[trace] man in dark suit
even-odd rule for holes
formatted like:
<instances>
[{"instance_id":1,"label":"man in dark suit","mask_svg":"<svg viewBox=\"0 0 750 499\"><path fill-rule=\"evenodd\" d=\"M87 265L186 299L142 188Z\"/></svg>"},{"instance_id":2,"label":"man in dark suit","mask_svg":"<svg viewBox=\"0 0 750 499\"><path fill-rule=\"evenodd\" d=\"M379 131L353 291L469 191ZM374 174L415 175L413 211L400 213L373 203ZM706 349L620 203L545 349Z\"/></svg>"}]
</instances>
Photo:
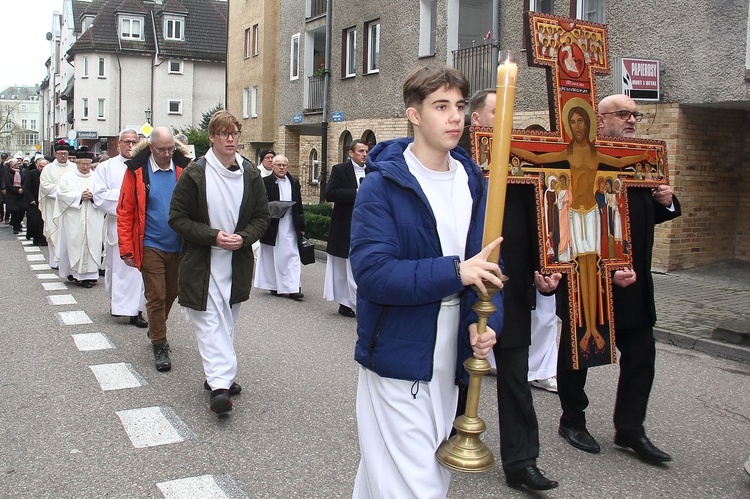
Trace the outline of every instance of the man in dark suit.
<instances>
[{"instance_id":1,"label":"man in dark suit","mask_svg":"<svg viewBox=\"0 0 750 499\"><path fill-rule=\"evenodd\" d=\"M524 485L533 490L548 490L558 486L558 482L545 477L536 465L539 454L538 424L528 378L529 346L531 342L531 310L535 302L536 288L549 295L556 287L562 275L557 273L547 277L542 276L534 270L539 267L537 221L534 186L522 184L508 184L506 198L506 214L503 225L501 255L505 274L510 278L503 286L505 318L503 327L493 351L497 366L497 394L502 467L509 485L515 487ZM482 90L473 96L469 105L472 126L493 126L496 97L495 90ZM463 407L459 407L459 412L463 414Z\"/></svg>"},{"instance_id":2,"label":"man in dark suit","mask_svg":"<svg viewBox=\"0 0 750 499\"><path fill-rule=\"evenodd\" d=\"M616 347L620 352L620 372L613 419L616 432L614 441L616 445L631 449L642 458L651 462L666 462L671 460L671 456L657 448L646 436L644 426L648 401L655 373L655 344L653 329L656 319L653 282L651 274L652 252L655 225L678 217L681 213L679 203L670 186L661 185L654 189L630 187L627 191L630 219L632 268L615 272L613 292ZM559 434L575 447L590 453L598 453L601 448L586 428L585 409L589 405L585 391L587 369L569 370L569 360L565 353L570 351L570 345L561 345L559 349L558 368L558 389L563 413L560 419ZM624 95L613 95L603 99L598 106L598 121L600 133L607 136L634 137L637 125L643 115L637 111L636 102ZM569 323L568 299L558 299L558 313L564 324ZM567 296L567 283L565 279L559 288L560 296Z\"/></svg>"},{"instance_id":3,"label":"man in dark suit","mask_svg":"<svg viewBox=\"0 0 750 499\"><path fill-rule=\"evenodd\" d=\"M303 301L304 296L301 292L301 265L299 253L299 243L305 229L300 182L288 173L288 160L286 156L277 155L272 159L273 174L263 178L271 214L271 220L267 230L260 240L259 258L257 263L254 286L257 288L270 290L272 294L287 297L297 301Z\"/></svg>"},{"instance_id":4,"label":"man in dark suit","mask_svg":"<svg viewBox=\"0 0 750 499\"><path fill-rule=\"evenodd\" d=\"M353 208L358 188L365 175L365 166L368 150L367 144L360 140L353 140L350 145L348 161L333 166L325 191L325 200L334 203L326 250L327 260L324 293L325 300L339 302L338 313L346 317L355 317L356 299L356 287L349 262L350 232Z\"/></svg>"}]
</instances>

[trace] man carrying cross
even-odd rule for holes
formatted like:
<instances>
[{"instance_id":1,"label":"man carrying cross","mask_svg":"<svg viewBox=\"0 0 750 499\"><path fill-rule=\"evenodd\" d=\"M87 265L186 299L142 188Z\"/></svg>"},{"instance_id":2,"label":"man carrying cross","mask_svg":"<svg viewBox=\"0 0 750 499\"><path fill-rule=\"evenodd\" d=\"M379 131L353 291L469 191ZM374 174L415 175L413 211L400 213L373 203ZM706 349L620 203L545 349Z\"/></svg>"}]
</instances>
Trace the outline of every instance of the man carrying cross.
<instances>
[{"instance_id":1,"label":"man carrying cross","mask_svg":"<svg viewBox=\"0 0 750 499\"><path fill-rule=\"evenodd\" d=\"M680 216L680 206L669 185L660 185L652 189L629 187L627 191L631 228L632 268L615 271L613 292L616 346L620 352L620 372L614 412L615 444L632 450L643 459L653 462L668 462L672 457L654 446L645 434L644 424L648 400L655 374L655 347L653 329L656 319L651 264L655 225ZM563 354L569 349L561 347L557 373L559 395L563 413L560 419L559 434L575 447L590 453L599 453L600 447L586 428L585 410L589 403L584 388L588 369L569 370ZM601 135L634 138L637 124L642 118L634 101L625 95L613 95L603 99L599 104L597 117Z\"/></svg>"}]
</instances>

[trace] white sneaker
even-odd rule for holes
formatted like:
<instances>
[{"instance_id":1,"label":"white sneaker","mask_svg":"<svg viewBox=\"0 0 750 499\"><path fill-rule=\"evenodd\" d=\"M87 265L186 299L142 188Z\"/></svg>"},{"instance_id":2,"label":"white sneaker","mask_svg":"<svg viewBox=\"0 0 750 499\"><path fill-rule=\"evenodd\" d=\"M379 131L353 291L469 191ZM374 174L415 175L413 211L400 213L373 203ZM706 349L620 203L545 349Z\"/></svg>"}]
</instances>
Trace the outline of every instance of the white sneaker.
<instances>
[{"instance_id":1,"label":"white sneaker","mask_svg":"<svg viewBox=\"0 0 750 499\"><path fill-rule=\"evenodd\" d=\"M553 393L558 393L557 381L555 376L545 379L537 380L533 380L529 383L533 386Z\"/></svg>"}]
</instances>

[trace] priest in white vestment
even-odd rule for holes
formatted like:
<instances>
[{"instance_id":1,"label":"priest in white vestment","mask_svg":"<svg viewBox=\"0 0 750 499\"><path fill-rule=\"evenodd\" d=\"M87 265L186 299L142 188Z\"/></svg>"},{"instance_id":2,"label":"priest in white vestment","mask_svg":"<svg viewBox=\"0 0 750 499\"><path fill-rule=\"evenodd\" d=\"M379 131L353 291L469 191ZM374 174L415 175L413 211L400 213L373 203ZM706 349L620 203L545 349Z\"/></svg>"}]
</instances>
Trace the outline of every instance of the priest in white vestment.
<instances>
[{"instance_id":1,"label":"priest in white vestment","mask_svg":"<svg viewBox=\"0 0 750 499\"><path fill-rule=\"evenodd\" d=\"M91 169L92 153L77 151L76 169L61 176L58 187L55 217L61 217L65 248L60 248L60 269L63 270L63 262L75 281L89 289L98 279L102 253L104 218L105 212L93 205L93 179Z\"/></svg>"},{"instance_id":2,"label":"priest in white vestment","mask_svg":"<svg viewBox=\"0 0 750 499\"><path fill-rule=\"evenodd\" d=\"M260 240L261 244L255 278L254 286L260 289L270 290L272 294L287 297L297 301L303 301L304 296L301 290L301 265L298 246L305 229L300 183L288 173L288 160L286 156L276 155L273 159L273 174L263 179L268 199L271 221L267 231Z\"/></svg>"},{"instance_id":3,"label":"priest in white vestment","mask_svg":"<svg viewBox=\"0 0 750 499\"><path fill-rule=\"evenodd\" d=\"M54 219L55 207L57 196L57 189L60 178L63 174L76 168L76 164L69 160L69 147L65 142L55 145L55 160L46 166L40 175L39 206L44 222L44 228L43 235L47 238L49 255L49 265L54 269L58 268L58 261L57 248L60 231L59 222Z\"/></svg>"},{"instance_id":4,"label":"priest in white vestment","mask_svg":"<svg viewBox=\"0 0 750 499\"><path fill-rule=\"evenodd\" d=\"M136 268L128 266L120 257L117 228L117 209L122 183L127 167L125 162L132 157L132 150L139 140L137 132L131 128L120 131L118 143L120 154L100 164L93 173L93 204L106 213L105 224L105 251L104 264L105 274L104 278L105 288L111 303L110 313L115 316L129 316L131 324L145 328L148 324L142 315L145 305L144 286L140 271Z\"/></svg>"}]
</instances>

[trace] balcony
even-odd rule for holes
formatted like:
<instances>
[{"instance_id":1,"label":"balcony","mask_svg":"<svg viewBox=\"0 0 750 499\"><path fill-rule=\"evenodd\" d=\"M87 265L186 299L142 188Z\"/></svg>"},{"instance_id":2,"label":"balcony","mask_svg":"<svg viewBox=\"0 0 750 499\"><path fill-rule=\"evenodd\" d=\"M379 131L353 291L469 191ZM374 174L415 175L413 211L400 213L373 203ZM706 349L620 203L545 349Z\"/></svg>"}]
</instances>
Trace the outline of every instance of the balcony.
<instances>
[{"instance_id":1,"label":"balcony","mask_svg":"<svg viewBox=\"0 0 750 499\"><path fill-rule=\"evenodd\" d=\"M459 49L452 52L453 56L453 67L465 75L470 84L470 93L472 94L479 90L489 88L494 88L493 75L496 71L497 65L492 59L492 44L487 44Z\"/></svg>"},{"instance_id":2,"label":"balcony","mask_svg":"<svg viewBox=\"0 0 750 499\"><path fill-rule=\"evenodd\" d=\"M317 112L322 111L323 107L324 81L324 76L310 76L308 79L308 94L307 105L304 112Z\"/></svg>"}]
</instances>

